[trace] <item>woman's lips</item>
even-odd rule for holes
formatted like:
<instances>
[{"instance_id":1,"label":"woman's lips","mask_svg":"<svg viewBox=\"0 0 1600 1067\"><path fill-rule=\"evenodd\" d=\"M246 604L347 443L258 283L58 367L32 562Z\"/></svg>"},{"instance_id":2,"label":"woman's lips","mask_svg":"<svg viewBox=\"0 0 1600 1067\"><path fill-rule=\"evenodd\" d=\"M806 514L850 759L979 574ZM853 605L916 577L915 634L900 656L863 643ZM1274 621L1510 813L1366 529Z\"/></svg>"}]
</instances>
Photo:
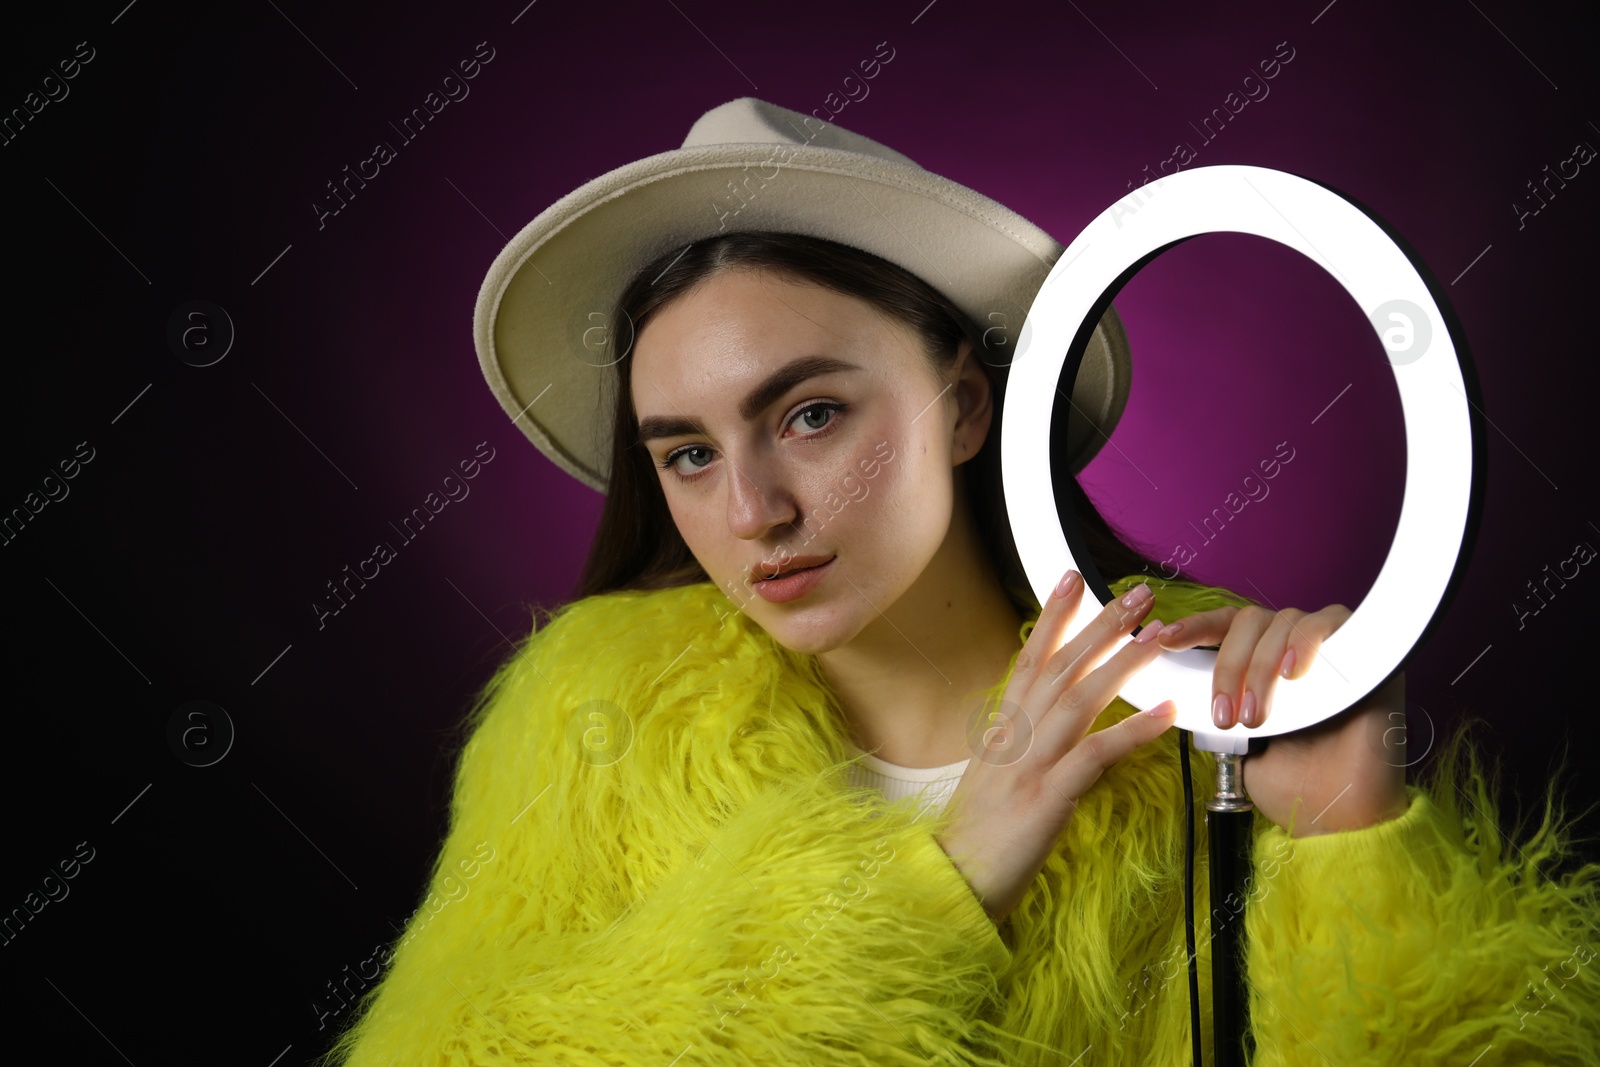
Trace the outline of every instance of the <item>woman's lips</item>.
<instances>
[{"instance_id":1,"label":"woman's lips","mask_svg":"<svg viewBox=\"0 0 1600 1067\"><path fill-rule=\"evenodd\" d=\"M825 563L792 572L777 578L759 580L753 584L755 592L768 602L781 603L795 600L806 595L830 572L834 558Z\"/></svg>"}]
</instances>

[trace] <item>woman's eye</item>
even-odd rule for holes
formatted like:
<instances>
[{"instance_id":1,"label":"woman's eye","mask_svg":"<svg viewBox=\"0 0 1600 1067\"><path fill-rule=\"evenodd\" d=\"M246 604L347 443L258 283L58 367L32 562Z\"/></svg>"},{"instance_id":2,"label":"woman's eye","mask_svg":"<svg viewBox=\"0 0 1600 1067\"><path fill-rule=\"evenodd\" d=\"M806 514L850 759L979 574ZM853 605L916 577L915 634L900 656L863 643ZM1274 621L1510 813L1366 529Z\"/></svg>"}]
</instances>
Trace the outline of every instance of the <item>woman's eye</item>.
<instances>
[{"instance_id":1,"label":"woman's eye","mask_svg":"<svg viewBox=\"0 0 1600 1067\"><path fill-rule=\"evenodd\" d=\"M813 431L821 429L829 423L841 405L828 403L820 403L811 405L797 413L791 424L797 423L814 414L830 416L819 424L807 424L803 427Z\"/></svg>"},{"instance_id":2,"label":"woman's eye","mask_svg":"<svg viewBox=\"0 0 1600 1067\"><path fill-rule=\"evenodd\" d=\"M710 462L709 454L710 450L702 446L693 446L676 452L668 461L669 464L675 463L677 459L697 453L707 453L703 461L697 465L691 460L689 464L690 468L703 467Z\"/></svg>"}]
</instances>

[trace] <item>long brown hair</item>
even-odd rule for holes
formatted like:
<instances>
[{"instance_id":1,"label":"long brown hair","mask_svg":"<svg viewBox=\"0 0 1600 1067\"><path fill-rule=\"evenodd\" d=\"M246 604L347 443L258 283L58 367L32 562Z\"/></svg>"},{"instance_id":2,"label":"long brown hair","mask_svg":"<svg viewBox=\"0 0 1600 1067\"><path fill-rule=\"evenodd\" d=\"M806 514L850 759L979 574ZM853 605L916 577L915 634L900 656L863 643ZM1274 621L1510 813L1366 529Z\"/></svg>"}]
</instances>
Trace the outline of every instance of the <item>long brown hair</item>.
<instances>
[{"instance_id":1,"label":"long brown hair","mask_svg":"<svg viewBox=\"0 0 1600 1067\"><path fill-rule=\"evenodd\" d=\"M633 342L655 312L702 281L723 269L761 269L860 299L915 330L922 337L931 370L946 377L953 369L961 339L969 340L990 381L995 414L983 446L963 467L968 505L993 571L1017 611L1026 618L1040 610L1016 550L1004 503L1000 463L999 430L1009 365L984 359L983 335L947 297L912 273L875 255L831 240L800 234L760 231L717 234L665 255L641 269L621 294L610 336L627 344L627 351L611 361L618 374L608 489L597 533L580 577L579 598L620 590L662 589L710 580L677 531L648 451L637 441L639 427L629 385ZM1088 553L1103 582L1146 571L1154 584L1184 577L1176 572L1157 575L1157 566L1117 534L1088 498L1075 477L1057 478L1058 511L1070 508L1078 517ZM1057 411L1051 445L1055 471L1064 471L1064 413Z\"/></svg>"}]
</instances>

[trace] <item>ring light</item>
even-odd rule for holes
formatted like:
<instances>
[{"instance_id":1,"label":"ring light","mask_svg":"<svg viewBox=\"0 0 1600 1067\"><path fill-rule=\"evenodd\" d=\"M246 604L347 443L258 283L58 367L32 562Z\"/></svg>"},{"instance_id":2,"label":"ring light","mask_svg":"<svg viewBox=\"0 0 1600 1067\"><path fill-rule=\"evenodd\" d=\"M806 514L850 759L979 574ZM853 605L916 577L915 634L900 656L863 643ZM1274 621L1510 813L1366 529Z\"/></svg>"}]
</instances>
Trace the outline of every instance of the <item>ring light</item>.
<instances>
[{"instance_id":1,"label":"ring light","mask_svg":"<svg viewBox=\"0 0 1600 1067\"><path fill-rule=\"evenodd\" d=\"M1066 569L1083 571L1064 535L1048 456L1052 411L1060 380L1073 381L1090 333L1112 296L1141 265L1170 245L1207 232L1234 231L1264 237L1299 251L1333 275L1373 323L1394 370L1406 426L1406 464L1403 502L1393 544L1372 588L1346 622L1325 641L1305 676L1276 686L1267 724L1218 730L1210 718L1215 651L1164 652L1130 680L1119 695L1142 710L1172 698L1178 706L1177 726L1193 732L1198 748L1243 754L1251 736L1270 736L1303 729L1349 708L1382 684L1400 665L1439 611L1460 562L1473 499L1475 433L1459 356L1449 324L1408 255L1371 216L1335 191L1286 172L1250 166L1221 165L1189 169L1150 184L1095 217L1057 260L1031 306L1010 372L1002 431L1002 476L1008 516L1023 566L1042 605ZM1085 596L1067 627L1068 640L1096 618L1102 605Z\"/></svg>"}]
</instances>

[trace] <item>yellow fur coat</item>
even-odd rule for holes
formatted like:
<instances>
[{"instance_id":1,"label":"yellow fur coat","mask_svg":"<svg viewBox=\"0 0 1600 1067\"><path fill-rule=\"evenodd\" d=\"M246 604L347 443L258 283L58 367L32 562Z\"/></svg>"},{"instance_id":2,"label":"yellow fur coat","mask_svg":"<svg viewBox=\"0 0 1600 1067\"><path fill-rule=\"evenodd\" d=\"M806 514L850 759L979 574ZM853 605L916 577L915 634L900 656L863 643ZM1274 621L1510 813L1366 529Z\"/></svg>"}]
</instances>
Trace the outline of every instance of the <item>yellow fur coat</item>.
<instances>
[{"instance_id":1,"label":"yellow fur coat","mask_svg":"<svg viewBox=\"0 0 1600 1067\"><path fill-rule=\"evenodd\" d=\"M449 830L423 903L386 955L387 972L359 1003L328 1061L353 1067L388 1065L764 1065L973 1064L1182 1065L1191 1062L1183 897L1184 815L1177 745L1171 732L1117 764L1090 789L1005 931L998 931L933 836L947 817L846 787L844 722L813 658L784 650L708 582L676 589L594 596L560 608L505 661L475 707L456 774ZM1430 785L1408 785L1409 810L1375 827L1296 840L1258 816L1253 879L1245 906L1255 1066L1600 1064L1599 865L1556 874L1552 865L1572 858L1561 824L1548 815L1529 841L1509 842L1469 745L1435 754ZM1196 817L1195 907L1205 1048L1211 1054L1206 849L1202 811ZM1237 599L1219 588L1157 581L1154 616L1170 620ZM1193 750L1196 794L1211 781L1211 755ZM1135 710L1118 698L1094 725L1109 726Z\"/></svg>"}]
</instances>

